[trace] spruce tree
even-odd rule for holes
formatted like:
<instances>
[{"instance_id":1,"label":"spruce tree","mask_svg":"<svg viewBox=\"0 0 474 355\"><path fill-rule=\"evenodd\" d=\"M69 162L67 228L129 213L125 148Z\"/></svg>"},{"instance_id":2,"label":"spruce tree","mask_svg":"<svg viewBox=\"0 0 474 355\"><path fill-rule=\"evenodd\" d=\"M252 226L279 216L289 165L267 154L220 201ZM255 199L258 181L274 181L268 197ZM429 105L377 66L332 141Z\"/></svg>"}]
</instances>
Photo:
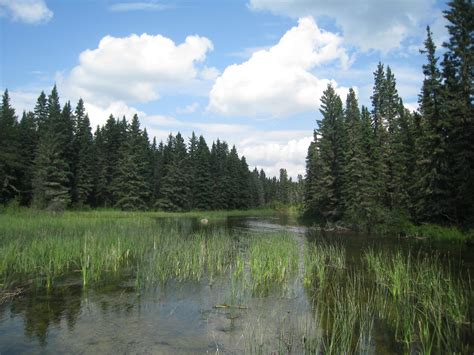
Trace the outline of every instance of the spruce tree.
<instances>
[{"instance_id":1,"label":"spruce tree","mask_svg":"<svg viewBox=\"0 0 474 355\"><path fill-rule=\"evenodd\" d=\"M192 186L194 189L194 207L203 210L208 210L212 208L213 200L213 195L210 162L210 152L204 137L201 135L197 144L195 156L196 161Z\"/></svg>"},{"instance_id":2,"label":"spruce tree","mask_svg":"<svg viewBox=\"0 0 474 355\"><path fill-rule=\"evenodd\" d=\"M38 134L36 128L35 117L32 112L25 113L25 111L19 124L19 150L21 153L21 162L20 185L21 204L26 205L30 205L32 198L32 191L33 169L38 141Z\"/></svg>"},{"instance_id":3,"label":"spruce tree","mask_svg":"<svg viewBox=\"0 0 474 355\"><path fill-rule=\"evenodd\" d=\"M16 195L18 194L20 185L18 178L18 174L21 167L21 160L18 143L19 143L17 118L14 110L11 106L8 90L5 90L2 99L0 109L0 203L6 203Z\"/></svg>"},{"instance_id":4,"label":"spruce tree","mask_svg":"<svg viewBox=\"0 0 474 355\"><path fill-rule=\"evenodd\" d=\"M160 190L161 197L157 202L157 207L166 210L176 211L189 210L189 187L190 181L189 168L189 164L186 146L183 138L179 132L175 137L170 136L167 146L169 157L165 157L165 163L164 167L165 171Z\"/></svg>"},{"instance_id":5,"label":"spruce tree","mask_svg":"<svg viewBox=\"0 0 474 355\"><path fill-rule=\"evenodd\" d=\"M446 50L443 65L444 87L446 95L446 106L450 124L448 135L448 146L450 158L451 183L450 187L453 210L448 216L450 220L460 223L474 223L474 144L474 107L473 103L474 91L473 77L474 73L474 7L471 0L453 0L448 3L449 8L444 13L445 17L449 22L447 28L450 36L448 42L443 44Z\"/></svg>"},{"instance_id":6,"label":"spruce tree","mask_svg":"<svg viewBox=\"0 0 474 355\"><path fill-rule=\"evenodd\" d=\"M212 146L211 151L211 173L213 196L213 209L228 209L228 192L227 188L229 184L228 181L230 177L227 171L227 162L229 155L228 146L226 142L222 142L218 139Z\"/></svg>"},{"instance_id":7,"label":"spruce tree","mask_svg":"<svg viewBox=\"0 0 474 355\"><path fill-rule=\"evenodd\" d=\"M432 33L428 26L425 47L422 53L426 54L427 62L423 67L424 80L419 98L419 109L422 116L423 135L420 141L421 147L420 151L421 155L418 161L418 178L417 185L419 198L416 205L416 212L419 218L428 221L442 221L449 212L452 201L449 189L450 184L449 155L447 144L449 122L446 110L441 73L437 66L436 47L432 39Z\"/></svg>"},{"instance_id":8,"label":"spruce tree","mask_svg":"<svg viewBox=\"0 0 474 355\"><path fill-rule=\"evenodd\" d=\"M76 162L75 177L74 185L76 190L76 201L78 205L90 204L93 202L94 182L94 173L97 169L95 158L93 140L93 136L91 130L89 118L85 112L83 100L81 98L76 107L75 114L77 125L75 140L75 154L77 158Z\"/></svg>"},{"instance_id":9,"label":"spruce tree","mask_svg":"<svg viewBox=\"0 0 474 355\"><path fill-rule=\"evenodd\" d=\"M61 128L61 109L56 86L54 86L52 91L47 100L47 110L48 114L43 128L40 132L38 148L35 160L33 184L33 205L37 208L55 210L63 210L70 202L70 181L71 177L70 166L64 158L65 146L64 148L65 137L64 132Z\"/></svg>"},{"instance_id":10,"label":"spruce tree","mask_svg":"<svg viewBox=\"0 0 474 355\"><path fill-rule=\"evenodd\" d=\"M331 84L329 84L321 99L321 107L320 111L323 117L318 123L317 139L313 147L313 151L308 154L311 159L309 163L311 181L307 181L308 187L306 201L307 199L307 206L312 212L315 218L327 220L337 220L342 216L343 208L341 197L342 193L343 169L343 143L342 139L343 123L343 112L341 99L336 93Z\"/></svg>"}]
</instances>

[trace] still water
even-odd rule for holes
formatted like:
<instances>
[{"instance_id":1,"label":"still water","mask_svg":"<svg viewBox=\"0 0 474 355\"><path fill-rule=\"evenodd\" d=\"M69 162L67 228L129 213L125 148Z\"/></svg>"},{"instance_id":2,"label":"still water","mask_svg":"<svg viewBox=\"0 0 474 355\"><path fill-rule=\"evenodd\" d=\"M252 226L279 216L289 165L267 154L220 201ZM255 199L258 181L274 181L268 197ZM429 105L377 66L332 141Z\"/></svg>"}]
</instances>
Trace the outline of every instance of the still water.
<instances>
[{"instance_id":1,"label":"still water","mask_svg":"<svg viewBox=\"0 0 474 355\"><path fill-rule=\"evenodd\" d=\"M251 297L241 308L225 308L230 302L230 282L228 274L211 280L206 278L192 282L170 282L165 285L139 292L135 289L133 277L125 275L89 289L83 289L81 281L76 275L72 275L50 290L32 288L23 295L0 305L0 354L25 353L109 354L114 353L164 354L171 353L185 354L206 353L244 353L254 349L254 344L266 344L266 351L280 351L285 348L284 335L298 334L298 327L313 327L313 315L311 302L303 285L301 271L284 292L272 292L268 295ZM285 215L271 218L249 217L230 218L205 227L200 226L199 221L191 218L159 219L156 223L163 223L172 228L179 228L182 234L190 234L199 229L225 228L235 234L262 233L284 231L290 232L302 247L308 241L319 239L341 244L346 248L348 263L360 262L361 251L368 246L390 250L414 250L435 248L437 252L448 256L453 262L453 267L464 271L473 269L472 247L426 245L416 241L397 238L380 238L348 233L315 234L313 229ZM381 333L376 331L373 339L366 348L367 353L400 352L400 348ZM315 326L314 332L322 331Z\"/></svg>"}]
</instances>

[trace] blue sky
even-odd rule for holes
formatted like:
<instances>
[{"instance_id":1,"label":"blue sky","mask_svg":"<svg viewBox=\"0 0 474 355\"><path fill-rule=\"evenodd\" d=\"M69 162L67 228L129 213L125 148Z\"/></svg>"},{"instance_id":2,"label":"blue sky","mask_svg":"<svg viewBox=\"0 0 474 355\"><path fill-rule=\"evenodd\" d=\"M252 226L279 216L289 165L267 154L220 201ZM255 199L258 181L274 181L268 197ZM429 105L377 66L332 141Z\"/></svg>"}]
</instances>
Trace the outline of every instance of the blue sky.
<instances>
[{"instance_id":1,"label":"blue sky","mask_svg":"<svg viewBox=\"0 0 474 355\"><path fill-rule=\"evenodd\" d=\"M209 143L218 137L236 145L240 154L245 155L250 165L265 169L269 175L277 174L280 167L287 168L291 177L304 172L304 158L319 115L319 99L328 82L332 82L343 97L351 86L356 89L361 104L369 105L374 70L379 61L391 66L397 80L399 93L408 107L414 110L423 76L420 70L425 58L417 52L422 46L426 25L431 25L438 47L446 38L445 21L441 14L446 4L432 0L354 0L350 1L294 0L163 1L0 0L0 89L8 88L18 113L32 108L40 91L50 92L53 84L57 83L62 102L69 100L74 104L83 96L93 125L103 124L110 113L129 116L136 112L151 136L163 139L171 132L181 131L187 137L193 131L204 136Z\"/></svg>"}]
</instances>

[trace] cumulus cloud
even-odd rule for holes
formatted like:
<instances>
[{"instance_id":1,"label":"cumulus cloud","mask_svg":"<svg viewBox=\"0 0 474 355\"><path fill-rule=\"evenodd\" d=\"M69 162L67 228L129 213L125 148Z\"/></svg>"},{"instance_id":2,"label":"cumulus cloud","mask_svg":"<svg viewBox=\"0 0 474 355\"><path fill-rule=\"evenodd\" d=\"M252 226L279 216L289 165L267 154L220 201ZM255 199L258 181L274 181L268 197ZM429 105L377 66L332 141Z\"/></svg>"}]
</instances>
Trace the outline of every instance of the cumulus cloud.
<instances>
[{"instance_id":1,"label":"cumulus cloud","mask_svg":"<svg viewBox=\"0 0 474 355\"><path fill-rule=\"evenodd\" d=\"M44 0L0 0L0 15L10 17L13 21L17 21L22 22L29 24L34 24L45 23L49 21L53 16L53 12L48 8Z\"/></svg>"},{"instance_id":2,"label":"cumulus cloud","mask_svg":"<svg viewBox=\"0 0 474 355\"><path fill-rule=\"evenodd\" d=\"M213 49L213 44L208 38L195 35L187 37L183 43L175 44L172 40L161 35L133 35L121 38L109 36L103 37L97 48L83 51L80 55L78 65L72 69L68 76L57 76L58 84L64 88L70 97L83 97L86 102L90 102L105 107L115 101L132 102L147 102L159 99L161 91L171 87L185 87L189 84L201 80L202 75L207 77L212 69L206 67L202 68L200 63L205 61L207 53Z\"/></svg>"},{"instance_id":3,"label":"cumulus cloud","mask_svg":"<svg viewBox=\"0 0 474 355\"><path fill-rule=\"evenodd\" d=\"M268 49L260 50L253 53L249 60L242 63L228 66L217 79L210 93L210 98L208 110L225 115L235 115L258 116L269 115L277 117L307 111L314 111L317 105L317 100L322 94L330 80L317 78L311 71L319 66L333 62L339 62L344 69L350 65L351 60L343 46L343 39L336 34L320 30L311 17L306 17L298 20L298 25L287 31L276 45Z\"/></svg>"},{"instance_id":4,"label":"cumulus cloud","mask_svg":"<svg viewBox=\"0 0 474 355\"><path fill-rule=\"evenodd\" d=\"M335 1L319 0L250 0L249 7L254 10L267 10L273 13L297 18L298 17L311 15L316 18L325 16L334 19L343 32L344 38L350 43L365 51L372 49L377 49L385 52L391 49L399 47L402 41L409 36L418 33L421 27L426 26L426 19L433 15L434 0L393 0L389 1L369 0Z\"/></svg>"}]
</instances>

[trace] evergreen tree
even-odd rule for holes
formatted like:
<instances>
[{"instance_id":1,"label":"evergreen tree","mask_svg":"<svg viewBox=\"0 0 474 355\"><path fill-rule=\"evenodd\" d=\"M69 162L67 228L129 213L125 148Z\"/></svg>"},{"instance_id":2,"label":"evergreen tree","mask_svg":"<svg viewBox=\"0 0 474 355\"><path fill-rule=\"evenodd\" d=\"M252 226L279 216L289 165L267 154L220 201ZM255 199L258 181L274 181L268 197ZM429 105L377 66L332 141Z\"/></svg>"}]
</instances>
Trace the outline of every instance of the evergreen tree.
<instances>
[{"instance_id":1,"label":"evergreen tree","mask_svg":"<svg viewBox=\"0 0 474 355\"><path fill-rule=\"evenodd\" d=\"M8 90L4 91L0 108L0 203L6 203L19 192L20 183L18 180L18 173L21 168L21 161L18 143L18 124L14 109L10 106L10 100Z\"/></svg>"},{"instance_id":2,"label":"evergreen tree","mask_svg":"<svg viewBox=\"0 0 474 355\"><path fill-rule=\"evenodd\" d=\"M279 180L277 193L278 199L279 202L285 205L288 205L290 201L290 183L288 179L288 175L286 169L280 169L279 174Z\"/></svg>"},{"instance_id":3,"label":"evergreen tree","mask_svg":"<svg viewBox=\"0 0 474 355\"><path fill-rule=\"evenodd\" d=\"M48 118L48 113L47 98L44 92L42 91L38 98L34 109L35 124L40 136L46 125Z\"/></svg>"},{"instance_id":4,"label":"evergreen tree","mask_svg":"<svg viewBox=\"0 0 474 355\"><path fill-rule=\"evenodd\" d=\"M263 179L262 180L259 172L256 167L255 167L251 174L251 183L250 188L252 201L251 202L251 206L254 207L261 207L265 205L265 198L264 183L262 183Z\"/></svg>"},{"instance_id":5,"label":"evergreen tree","mask_svg":"<svg viewBox=\"0 0 474 355\"><path fill-rule=\"evenodd\" d=\"M358 103L354 90L350 87L346 102L344 127L346 142L344 152L344 182L342 194L346 219L351 220L358 217L361 200L361 194L360 185L364 172L368 167L365 163L362 144L360 114Z\"/></svg>"},{"instance_id":6,"label":"evergreen tree","mask_svg":"<svg viewBox=\"0 0 474 355\"><path fill-rule=\"evenodd\" d=\"M227 198L227 206L226 208L231 210L239 208L240 202L240 194L241 172L241 163L237 153L236 147L233 146L226 160L226 168L225 172L227 185L224 187L226 192Z\"/></svg>"},{"instance_id":7,"label":"evergreen tree","mask_svg":"<svg viewBox=\"0 0 474 355\"><path fill-rule=\"evenodd\" d=\"M420 153L422 154L418 162L418 179L417 184L418 188L417 215L424 220L431 221L439 221L444 219L450 208L451 200L449 188L449 154L446 140L448 136L449 123L445 108L441 74L437 66L436 47L432 39L432 34L428 26L425 44L425 49L421 52L427 55L427 63L423 65L424 80L419 100L419 109L422 116L423 134L420 141L421 147Z\"/></svg>"},{"instance_id":8,"label":"evergreen tree","mask_svg":"<svg viewBox=\"0 0 474 355\"><path fill-rule=\"evenodd\" d=\"M165 210L180 211L189 209L189 185L190 181L187 151L185 143L180 133L176 134L176 138L170 135L167 146L167 149L169 153L169 159L165 159L165 163L164 167L165 171L160 191L161 197L157 202L157 207Z\"/></svg>"},{"instance_id":9,"label":"evergreen tree","mask_svg":"<svg viewBox=\"0 0 474 355\"><path fill-rule=\"evenodd\" d=\"M22 205L30 205L32 198L32 191L33 169L38 141L38 134L36 129L35 118L34 114L31 112L26 113L24 112L19 125L19 151L22 152L21 159L20 185L21 201Z\"/></svg>"},{"instance_id":10,"label":"evergreen tree","mask_svg":"<svg viewBox=\"0 0 474 355\"><path fill-rule=\"evenodd\" d=\"M70 181L71 177L70 166L64 158L65 152L65 132L63 129L60 104L56 86L54 86L52 91L47 100L47 110L48 114L43 128L40 132L41 136L40 135L37 153L35 159L35 166L33 182L33 203L35 207L43 209L60 210L65 209L70 202Z\"/></svg>"},{"instance_id":11,"label":"evergreen tree","mask_svg":"<svg viewBox=\"0 0 474 355\"><path fill-rule=\"evenodd\" d=\"M125 137L120 146L118 167L113 178L113 195L116 206L126 210L146 209L150 200L151 190L151 183L150 148L147 133L141 130L138 116L135 113L129 126L125 117L118 124L118 131L120 135Z\"/></svg>"},{"instance_id":12,"label":"evergreen tree","mask_svg":"<svg viewBox=\"0 0 474 355\"><path fill-rule=\"evenodd\" d=\"M76 107L75 114L77 125L75 140L75 145L77 160L76 159L75 179L74 184L76 191L76 201L79 205L90 204L93 202L94 179L95 158L94 154L93 137L91 130L89 118L85 112L83 100L81 98Z\"/></svg>"},{"instance_id":13,"label":"evergreen tree","mask_svg":"<svg viewBox=\"0 0 474 355\"><path fill-rule=\"evenodd\" d=\"M471 0L453 0L448 3L449 8L444 13L445 17L449 22L447 28L450 36L449 41L443 44L446 49L443 65L444 86L446 94L446 108L450 123L448 135L448 145L450 160L451 183L450 188L453 210L448 216L451 221L455 220L462 223L474 223L474 144L474 107L473 103L474 91L473 81L474 71L474 7Z\"/></svg>"},{"instance_id":14,"label":"evergreen tree","mask_svg":"<svg viewBox=\"0 0 474 355\"><path fill-rule=\"evenodd\" d=\"M330 220L336 220L341 217L343 210L341 199L342 193L343 163L343 144L342 140L343 112L341 99L336 93L331 84L329 84L321 99L321 107L320 111L323 116L322 120L318 121L318 126L317 137L312 148L308 155L310 159L309 164L309 170L307 173L307 181L308 187L306 200L307 206L315 218ZM311 178L310 182L308 179L308 174Z\"/></svg>"},{"instance_id":15,"label":"evergreen tree","mask_svg":"<svg viewBox=\"0 0 474 355\"><path fill-rule=\"evenodd\" d=\"M201 135L197 144L196 153L196 161L194 173L194 177L192 178L194 191L194 207L203 210L208 210L212 208L213 200L213 196L210 162L210 152L204 137Z\"/></svg>"},{"instance_id":16,"label":"evergreen tree","mask_svg":"<svg viewBox=\"0 0 474 355\"><path fill-rule=\"evenodd\" d=\"M222 142L218 139L212 146L211 151L211 173L213 196L213 209L228 209L228 192L227 188L229 184L229 175L227 171L227 162L229 154L227 142Z\"/></svg>"},{"instance_id":17,"label":"evergreen tree","mask_svg":"<svg viewBox=\"0 0 474 355\"><path fill-rule=\"evenodd\" d=\"M238 182L239 191L239 195L238 202L236 208L239 209L246 209L250 207L252 198L250 191L251 189L251 177L248 165L244 156L242 156L240 160L240 170Z\"/></svg>"}]
</instances>

